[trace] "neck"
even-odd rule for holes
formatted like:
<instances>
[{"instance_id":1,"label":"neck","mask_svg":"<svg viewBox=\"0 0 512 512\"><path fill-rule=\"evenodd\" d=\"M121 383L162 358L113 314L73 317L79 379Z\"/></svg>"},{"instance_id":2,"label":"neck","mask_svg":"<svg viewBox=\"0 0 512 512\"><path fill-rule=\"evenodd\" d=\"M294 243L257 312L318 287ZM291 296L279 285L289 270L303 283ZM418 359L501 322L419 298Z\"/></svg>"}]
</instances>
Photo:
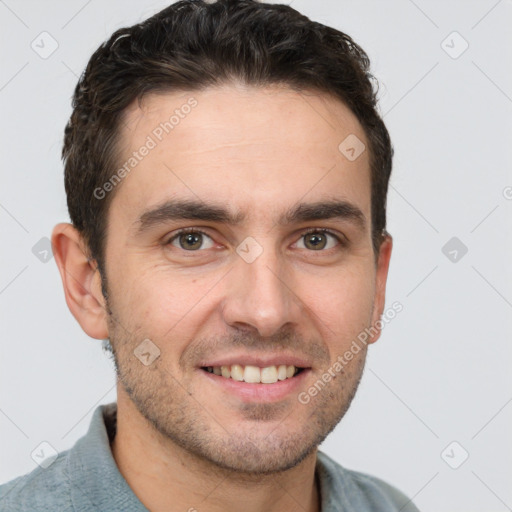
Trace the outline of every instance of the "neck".
<instances>
[{"instance_id":1,"label":"neck","mask_svg":"<svg viewBox=\"0 0 512 512\"><path fill-rule=\"evenodd\" d=\"M285 471L268 475L247 474L220 467L183 449L157 431L142 417L133 404L123 393L118 393L117 432L111 446L113 455L119 470L134 493L146 508L154 512L178 510L209 512L227 512L243 510L247 512L285 512L299 509L309 512L320 512L319 491L315 477L316 449L295 467Z\"/></svg>"}]
</instances>

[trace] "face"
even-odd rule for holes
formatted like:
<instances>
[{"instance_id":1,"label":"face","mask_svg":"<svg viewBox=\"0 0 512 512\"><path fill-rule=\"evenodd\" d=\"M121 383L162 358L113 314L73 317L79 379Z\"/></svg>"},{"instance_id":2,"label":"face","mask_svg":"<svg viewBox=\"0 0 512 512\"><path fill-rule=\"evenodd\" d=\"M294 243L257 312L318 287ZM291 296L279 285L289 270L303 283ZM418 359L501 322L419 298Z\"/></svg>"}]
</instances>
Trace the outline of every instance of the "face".
<instances>
[{"instance_id":1,"label":"face","mask_svg":"<svg viewBox=\"0 0 512 512\"><path fill-rule=\"evenodd\" d=\"M366 150L356 160L347 158L337 147L350 134L366 144L365 134L354 115L339 101L314 93L299 93L280 87L251 88L229 85L192 93L152 94L127 110L122 131L122 165L132 157L129 171L117 188L109 209L105 262L109 308L108 327L121 389L166 443L175 444L196 456L224 468L253 474L286 470L298 464L317 447L344 415L357 389L366 356L365 345L341 370L333 371L333 363L348 350L360 332L379 319L388 264L376 265L372 248L369 156ZM316 382L318 391L305 404L304 395ZM331 380L321 379L330 368Z\"/></svg>"}]
</instances>

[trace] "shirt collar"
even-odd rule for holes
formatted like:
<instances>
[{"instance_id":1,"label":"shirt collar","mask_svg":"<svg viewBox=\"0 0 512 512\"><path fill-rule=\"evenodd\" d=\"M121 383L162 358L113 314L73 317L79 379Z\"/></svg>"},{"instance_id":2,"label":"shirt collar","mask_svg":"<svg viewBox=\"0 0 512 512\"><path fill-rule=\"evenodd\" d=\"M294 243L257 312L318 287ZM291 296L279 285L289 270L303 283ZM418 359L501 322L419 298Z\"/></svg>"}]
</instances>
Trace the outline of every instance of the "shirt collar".
<instances>
[{"instance_id":1,"label":"shirt collar","mask_svg":"<svg viewBox=\"0 0 512 512\"><path fill-rule=\"evenodd\" d=\"M126 512L142 512L147 510L135 495L118 469L111 450L110 443L115 434L116 424L117 405L116 402L100 406L94 412L87 434L78 441L71 450L67 465L65 469L70 487L71 498L76 512L84 512L92 510L122 510Z\"/></svg>"}]
</instances>

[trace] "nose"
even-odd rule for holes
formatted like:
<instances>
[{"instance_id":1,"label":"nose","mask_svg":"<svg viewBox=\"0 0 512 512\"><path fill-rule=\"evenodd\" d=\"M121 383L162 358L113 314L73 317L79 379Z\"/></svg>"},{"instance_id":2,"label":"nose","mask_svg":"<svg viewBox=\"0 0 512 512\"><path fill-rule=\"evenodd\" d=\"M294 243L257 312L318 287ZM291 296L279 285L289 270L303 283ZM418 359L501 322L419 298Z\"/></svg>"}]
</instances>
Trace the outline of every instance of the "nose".
<instances>
[{"instance_id":1,"label":"nose","mask_svg":"<svg viewBox=\"0 0 512 512\"><path fill-rule=\"evenodd\" d=\"M264 251L261 255L250 263L238 258L233 269L227 276L229 280L226 287L227 293L222 304L222 314L226 323L234 328L249 330L257 330L261 337L270 337L284 327L296 327L303 313L302 303L294 291L293 279L273 252L269 249Z\"/></svg>"}]
</instances>

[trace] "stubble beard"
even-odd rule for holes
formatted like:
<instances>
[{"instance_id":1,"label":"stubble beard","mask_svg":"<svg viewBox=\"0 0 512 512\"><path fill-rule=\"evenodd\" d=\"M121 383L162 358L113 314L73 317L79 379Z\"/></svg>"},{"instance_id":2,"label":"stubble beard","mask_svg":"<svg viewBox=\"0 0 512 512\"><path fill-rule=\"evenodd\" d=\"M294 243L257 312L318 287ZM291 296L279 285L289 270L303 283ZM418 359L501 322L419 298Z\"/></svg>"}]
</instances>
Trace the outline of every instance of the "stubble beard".
<instances>
[{"instance_id":1,"label":"stubble beard","mask_svg":"<svg viewBox=\"0 0 512 512\"><path fill-rule=\"evenodd\" d=\"M109 331L113 358L118 381L140 414L156 432L163 445L187 454L200 466L242 479L249 479L282 472L297 466L313 452L342 419L354 398L363 373L366 357L365 349L307 404L302 404L293 396L292 406L289 401L272 404L240 404L235 414L244 418L244 427L239 429L241 422L235 422L233 426L209 404L203 402L188 381L180 381L165 366L165 357L158 358L149 366L144 366L133 352L143 337L128 333L116 320L115 315L109 307L108 312ZM300 429L285 428L284 423L288 415L293 414L292 408L310 408ZM269 433L267 424L272 420L278 424Z\"/></svg>"}]
</instances>

